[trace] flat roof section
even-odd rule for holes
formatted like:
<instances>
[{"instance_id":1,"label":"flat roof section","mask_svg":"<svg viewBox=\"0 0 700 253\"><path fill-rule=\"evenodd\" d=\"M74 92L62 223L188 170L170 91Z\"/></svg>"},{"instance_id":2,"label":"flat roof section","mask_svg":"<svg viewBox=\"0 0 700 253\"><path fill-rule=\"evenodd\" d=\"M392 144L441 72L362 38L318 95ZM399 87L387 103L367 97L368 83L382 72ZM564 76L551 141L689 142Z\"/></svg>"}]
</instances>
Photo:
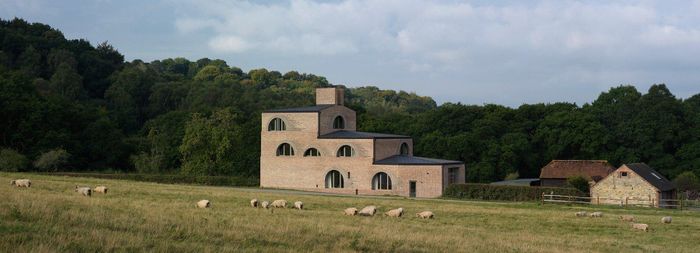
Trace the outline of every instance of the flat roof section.
<instances>
[{"instance_id":1,"label":"flat roof section","mask_svg":"<svg viewBox=\"0 0 700 253\"><path fill-rule=\"evenodd\" d=\"M413 156L401 155L396 155L374 162L375 165L436 165L463 164L463 162L459 161L438 159Z\"/></svg>"},{"instance_id":2,"label":"flat roof section","mask_svg":"<svg viewBox=\"0 0 700 253\"><path fill-rule=\"evenodd\" d=\"M355 131L339 130L341 131L337 131L319 136L320 139L410 139L410 136L390 134L365 132Z\"/></svg>"}]
</instances>

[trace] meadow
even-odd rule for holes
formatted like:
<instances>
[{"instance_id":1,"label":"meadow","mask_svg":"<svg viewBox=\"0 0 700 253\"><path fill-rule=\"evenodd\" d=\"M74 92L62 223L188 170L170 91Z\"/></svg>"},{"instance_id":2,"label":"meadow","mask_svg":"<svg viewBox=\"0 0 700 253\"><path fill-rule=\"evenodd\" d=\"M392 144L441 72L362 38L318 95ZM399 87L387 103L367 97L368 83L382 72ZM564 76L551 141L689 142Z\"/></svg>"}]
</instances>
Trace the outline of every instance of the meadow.
<instances>
[{"instance_id":1,"label":"meadow","mask_svg":"<svg viewBox=\"0 0 700 253\"><path fill-rule=\"evenodd\" d=\"M300 192L261 190L257 188L241 188L162 184L130 181L14 173L0 173L0 204L0 251L7 252L111 252L136 251L163 252L352 252L668 252L697 252L700 227L700 213L692 211L664 210L648 208L626 209L604 206L541 205L533 202L512 203L459 201L438 199L407 199L399 197L366 197L317 195ZM343 216L343 210L348 207L360 207L377 204L380 212L400 207L407 211L402 218ZM284 209L268 210L250 208L249 202L253 197L262 200L285 199L290 202L299 200L305 203L305 210ZM107 195L95 194L91 197L84 197L73 191L75 185L88 186L107 185L110 189ZM640 222L650 224L651 232L632 230L630 224L620 221L618 215L633 214ZM33 183L32 188L17 188L9 185L10 179L29 178ZM576 218L575 211L603 211L603 218ZM415 213L424 210L434 211L436 218L428 220L416 218ZM195 209L195 202L205 198L213 202L210 209ZM661 216L673 216L673 224L660 224Z\"/></svg>"}]
</instances>

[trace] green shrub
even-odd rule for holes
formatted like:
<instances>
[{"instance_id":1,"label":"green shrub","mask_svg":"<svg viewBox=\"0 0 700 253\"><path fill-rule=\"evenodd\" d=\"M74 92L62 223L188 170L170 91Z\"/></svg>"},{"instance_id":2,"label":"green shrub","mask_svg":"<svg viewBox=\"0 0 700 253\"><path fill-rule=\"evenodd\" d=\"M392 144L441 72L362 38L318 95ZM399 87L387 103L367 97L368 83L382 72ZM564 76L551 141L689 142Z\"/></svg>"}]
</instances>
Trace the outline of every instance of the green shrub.
<instances>
[{"instance_id":1,"label":"green shrub","mask_svg":"<svg viewBox=\"0 0 700 253\"><path fill-rule=\"evenodd\" d=\"M540 199L542 193L553 193L562 195L581 196L585 196L586 194L574 188L544 187L522 186L494 185L484 184L454 184L447 187L442 197L448 198L482 200L518 201L535 201Z\"/></svg>"},{"instance_id":2,"label":"green shrub","mask_svg":"<svg viewBox=\"0 0 700 253\"><path fill-rule=\"evenodd\" d=\"M170 175L154 174L116 174L94 173L83 173L61 172L56 173L46 173L52 175L79 177L87 177L109 179L128 180L172 184L191 184L217 186L258 186L259 182L257 178L229 176L191 176L175 174Z\"/></svg>"},{"instance_id":3,"label":"green shrub","mask_svg":"<svg viewBox=\"0 0 700 253\"><path fill-rule=\"evenodd\" d=\"M575 188L584 193L589 194L590 190L589 180L581 176L575 176L567 179L567 186Z\"/></svg>"},{"instance_id":4,"label":"green shrub","mask_svg":"<svg viewBox=\"0 0 700 253\"><path fill-rule=\"evenodd\" d=\"M12 149L5 148L0 151L0 171L15 172L20 171L26 168L28 164L28 161L26 157L18 152Z\"/></svg>"},{"instance_id":5,"label":"green shrub","mask_svg":"<svg viewBox=\"0 0 700 253\"><path fill-rule=\"evenodd\" d=\"M696 190L694 191L700 190L700 179L691 171L685 171L674 178L673 181L679 191Z\"/></svg>"},{"instance_id":6,"label":"green shrub","mask_svg":"<svg viewBox=\"0 0 700 253\"><path fill-rule=\"evenodd\" d=\"M70 158L70 154L64 149L58 148L60 149L55 149L41 154L38 159L34 163L34 167L44 171L57 171L61 167L62 167L67 163L69 158Z\"/></svg>"}]
</instances>

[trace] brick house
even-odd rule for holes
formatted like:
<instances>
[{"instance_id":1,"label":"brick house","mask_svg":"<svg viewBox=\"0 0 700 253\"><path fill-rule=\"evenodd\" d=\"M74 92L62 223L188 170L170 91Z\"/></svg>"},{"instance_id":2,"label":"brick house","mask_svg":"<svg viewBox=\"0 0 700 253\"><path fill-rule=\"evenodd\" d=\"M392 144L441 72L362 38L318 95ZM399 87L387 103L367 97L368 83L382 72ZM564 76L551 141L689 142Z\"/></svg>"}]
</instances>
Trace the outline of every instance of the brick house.
<instances>
[{"instance_id":1,"label":"brick house","mask_svg":"<svg viewBox=\"0 0 700 253\"><path fill-rule=\"evenodd\" d=\"M260 172L260 186L267 188L278 188L349 194L378 195L396 195L412 197L439 197L450 183L465 183L465 167L462 162L413 156L413 139L408 136L356 131L356 112L344 106L344 90L340 88L317 88L316 93L316 106L268 110L262 113Z\"/></svg>"},{"instance_id":2,"label":"brick house","mask_svg":"<svg viewBox=\"0 0 700 253\"><path fill-rule=\"evenodd\" d=\"M623 165L612 173L591 187L591 192L592 202L598 202L601 204L611 204L648 205L659 206L658 199L675 199L676 195L675 185L662 175L644 163L634 163Z\"/></svg>"},{"instance_id":3,"label":"brick house","mask_svg":"<svg viewBox=\"0 0 700 253\"><path fill-rule=\"evenodd\" d=\"M591 180L590 183L592 184L601 180L616 169L605 160L553 160L541 169L540 180L541 186L551 186L558 187L565 186L567 179L576 176L581 176Z\"/></svg>"}]
</instances>

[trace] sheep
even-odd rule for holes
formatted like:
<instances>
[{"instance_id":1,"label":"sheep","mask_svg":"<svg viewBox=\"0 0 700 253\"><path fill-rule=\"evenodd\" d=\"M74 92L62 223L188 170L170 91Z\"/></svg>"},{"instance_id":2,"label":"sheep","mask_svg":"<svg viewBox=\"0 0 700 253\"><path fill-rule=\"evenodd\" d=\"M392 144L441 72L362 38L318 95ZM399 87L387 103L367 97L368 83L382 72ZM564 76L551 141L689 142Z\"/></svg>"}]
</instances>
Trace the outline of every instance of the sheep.
<instances>
[{"instance_id":1,"label":"sheep","mask_svg":"<svg viewBox=\"0 0 700 253\"><path fill-rule=\"evenodd\" d=\"M80 187L76 185L74 191L79 193L83 195L84 196L90 197L92 193L92 189L88 187Z\"/></svg>"},{"instance_id":2,"label":"sheep","mask_svg":"<svg viewBox=\"0 0 700 253\"><path fill-rule=\"evenodd\" d=\"M94 191L100 193L106 194L108 190L109 189L105 186L98 186L94 188Z\"/></svg>"},{"instance_id":3,"label":"sheep","mask_svg":"<svg viewBox=\"0 0 700 253\"><path fill-rule=\"evenodd\" d=\"M258 200L256 199L252 199L250 202L251 207L256 208L258 207Z\"/></svg>"},{"instance_id":4,"label":"sheep","mask_svg":"<svg viewBox=\"0 0 700 253\"><path fill-rule=\"evenodd\" d=\"M637 223L633 223L632 226L633 229L644 230L642 231L648 232L649 228L648 224Z\"/></svg>"},{"instance_id":5,"label":"sheep","mask_svg":"<svg viewBox=\"0 0 700 253\"><path fill-rule=\"evenodd\" d=\"M16 186L19 187L27 187L27 188L31 187L31 181L28 179L16 179L18 180L13 180L12 179L11 184Z\"/></svg>"},{"instance_id":6,"label":"sheep","mask_svg":"<svg viewBox=\"0 0 700 253\"><path fill-rule=\"evenodd\" d=\"M630 215L621 215L620 218L622 221L631 222L635 222L636 220L634 216Z\"/></svg>"},{"instance_id":7,"label":"sheep","mask_svg":"<svg viewBox=\"0 0 700 253\"><path fill-rule=\"evenodd\" d=\"M376 212L377 207L372 205L365 207L358 212L359 215L364 216L373 216Z\"/></svg>"},{"instance_id":8,"label":"sheep","mask_svg":"<svg viewBox=\"0 0 700 253\"><path fill-rule=\"evenodd\" d=\"M599 218L603 216L603 213L601 212L594 212L590 214L590 217L593 218Z\"/></svg>"},{"instance_id":9,"label":"sheep","mask_svg":"<svg viewBox=\"0 0 700 253\"><path fill-rule=\"evenodd\" d=\"M384 213L385 216L394 217L401 217L403 213L403 208L400 208L396 209L390 210Z\"/></svg>"},{"instance_id":10,"label":"sheep","mask_svg":"<svg viewBox=\"0 0 700 253\"><path fill-rule=\"evenodd\" d=\"M429 211L422 211L424 212L416 213L416 216L425 219L432 219L434 216L433 212Z\"/></svg>"},{"instance_id":11,"label":"sheep","mask_svg":"<svg viewBox=\"0 0 700 253\"><path fill-rule=\"evenodd\" d=\"M303 202L299 201L296 201L294 204L294 208L301 210L303 209Z\"/></svg>"},{"instance_id":12,"label":"sheep","mask_svg":"<svg viewBox=\"0 0 700 253\"><path fill-rule=\"evenodd\" d=\"M668 216L664 216L666 217L662 217L661 220L662 223L668 224L672 222L672 217Z\"/></svg>"},{"instance_id":13,"label":"sheep","mask_svg":"<svg viewBox=\"0 0 700 253\"><path fill-rule=\"evenodd\" d=\"M580 211L575 213L576 217L584 217L588 216L587 212L585 211Z\"/></svg>"},{"instance_id":14,"label":"sheep","mask_svg":"<svg viewBox=\"0 0 700 253\"><path fill-rule=\"evenodd\" d=\"M15 186L15 184L16 180L11 180L11 186Z\"/></svg>"},{"instance_id":15,"label":"sheep","mask_svg":"<svg viewBox=\"0 0 700 253\"><path fill-rule=\"evenodd\" d=\"M285 200L279 199L281 200L276 200L272 202L271 206L277 208L286 208L287 204L287 201Z\"/></svg>"},{"instance_id":16,"label":"sheep","mask_svg":"<svg viewBox=\"0 0 700 253\"><path fill-rule=\"evenodd\" d=\"M357 215L358 211L358 209L353 207L354 208L348 208L344 210L344 214L349 216L353 216Z\"/></svg>"},{"instance_id":17,"label":"sheep","mask_svg":"<svg viewBox=\"0 0 700 253\"><path fill-rule=\"evenodd\" d=\"M201 208L210 208L211 206L211 202L208 200L201 200L197 202L196 207Z\"/></svg>"},{"instance_id":18,"label":"sheep","mask_svg":"<svg viewBox=\"0 0 700 253\"><path fill-rule=\"evenodd\" d=\"M261 207L265 209L271 208L270 207L270 203L267 201L262 201L261 203Z\"/></svg>"}]
</instances>

